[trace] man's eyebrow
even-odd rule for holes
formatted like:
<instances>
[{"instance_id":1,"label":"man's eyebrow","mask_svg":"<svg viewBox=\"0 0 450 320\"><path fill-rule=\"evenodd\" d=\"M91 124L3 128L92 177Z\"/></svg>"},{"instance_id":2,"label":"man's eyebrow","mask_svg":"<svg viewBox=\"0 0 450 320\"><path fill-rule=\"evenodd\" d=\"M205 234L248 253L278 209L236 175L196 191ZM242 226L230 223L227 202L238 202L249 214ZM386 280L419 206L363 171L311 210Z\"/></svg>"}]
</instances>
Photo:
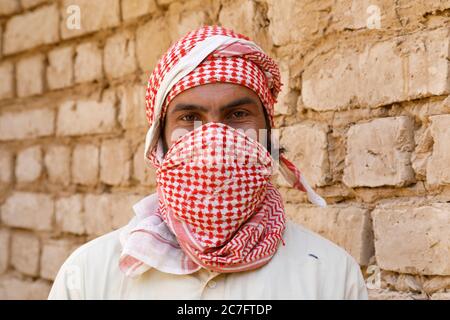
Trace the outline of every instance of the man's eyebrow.
<instances>
[{"instance_id":1,"label":"man's eyebrow","mask_svg":"<svg viewBox=\"0 0 450 320\"><path fill-rule=\"evenodd\" d=\"M173 113L181 111L194 111L207 112L209 108L203 107L205 106L189 103L178 103L172 108L171 113ZM253 99L249 97L244 97L235 100L223 106L219 109L221 113L222 112L226 109L236 107L241 105L250 104L258 105L258 103Z\"/></svg>"},{"instance_id":2,"label":"man's eyebrow","mask_svg":"<svg viewBox=\"0 0 450 320\"><path fill-rule=\"evenodd\" d=\"M249 104L253 104L257 106L258 104L255 100L249 97L242 97L244 98L240 98L233 101L220 108L220 112L222 112L226 109L236 107L242 105Z\"/></svg>"},{"instance_id":3,"label":"man's eyebrow","mask_svg":"<svg viewBox=\"0 0 450 320\"><path fill-rule=\"evenodd\" d=\"M180 111L196 111L207 112L208 110L207 108L203 106L190 103L179 103L174 106L170 113L174 113Z\"/></svg>"}]
</instances>

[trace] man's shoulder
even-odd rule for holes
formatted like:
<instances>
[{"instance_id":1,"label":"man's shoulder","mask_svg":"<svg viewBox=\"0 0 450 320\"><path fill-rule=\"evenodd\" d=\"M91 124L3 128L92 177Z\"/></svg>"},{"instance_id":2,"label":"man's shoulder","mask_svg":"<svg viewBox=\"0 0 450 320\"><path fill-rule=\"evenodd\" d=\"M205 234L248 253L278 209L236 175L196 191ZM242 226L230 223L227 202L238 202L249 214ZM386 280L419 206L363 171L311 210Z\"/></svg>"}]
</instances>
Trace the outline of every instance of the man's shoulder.
<instances>
[{"instance_id":1,"label":"man's shoulder","mask_svg":"<svg viewBox=\"0 0 450 320\"><path fill-rule=\"evenodd\" d=\"M112 261L118 260L120 256L121 248L119 237L122 229L118 229L93 239L87 242L79 247L69 255L59 270L49 295L49 299L87 299L90 297L101 297L105 286L105 279L115 279L111 275L117 275L119 271L118 263L112 263Z\"/></svg>"},{"instance_id":2,"label":"man's shoulder","mask_svg":"<svg viewBox=\"0 0 450 320\"><path fill-rule=\"evenodd\" d=\"M95 259L97 261L108 261L112 257L116 256L119 257L121 250L120 237L120 233L122 229L118 229L97 237L85 243L73 251L66 261L68 263L74 263L78 264L86 261L91 259Z\"/></svg>"},{"instance_id":3,"label":"man's shoulder","mask_svg":"<svg viewBox=\"0 0 450 320\"><path fill-rule=\"evenodd\" d=\"M346 250L320 235L288 219L284 238L287 245L282 250L278 264L283 266L283 270L292 270L303 277L304 281L310 284L318 290L320 296L327 299L367 299L367 292L359 265L356 261Z\"/></svg>"},{"instance_id":4,"label":"man's shoulder","mask_svg":"<svg viewBox=\"0 0 450 320\"><path fill-rule=\"evenodd\" d=\"M293 251L304 257L310 257L322 261L324 265L332 266L336 267L336 264L342 263L349 264L357 264L354 258L344 249L333 242L297 223L291 220L287 221L285 241L286 239L286 245L290 245L289 250L291 252Z\"/></svg>"}]
</instances>

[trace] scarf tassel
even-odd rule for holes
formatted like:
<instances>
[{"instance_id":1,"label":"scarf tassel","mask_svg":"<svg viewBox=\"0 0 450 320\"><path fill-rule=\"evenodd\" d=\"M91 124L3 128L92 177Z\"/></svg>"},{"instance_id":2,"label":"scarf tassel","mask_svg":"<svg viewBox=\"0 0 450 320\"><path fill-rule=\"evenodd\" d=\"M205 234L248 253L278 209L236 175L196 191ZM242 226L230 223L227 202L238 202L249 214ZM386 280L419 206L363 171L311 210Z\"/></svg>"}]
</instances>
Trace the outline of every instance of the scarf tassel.
<instances>
[{"instance_id":1,"label":"scarf tassel","mask_svg":"<svg viewBox=\"0 0 450 320\"><path fill-rule=\"evenodd\" d=\"M326 201L312 189L304 177L296 166L290 161L282 155L279 156L280 161L280 165L279 167L280 171L287 181L293 187L303 192L306 192L308 200L312 203L321 207L326 207L327 205Z\"/></svg>"}]
</instances>

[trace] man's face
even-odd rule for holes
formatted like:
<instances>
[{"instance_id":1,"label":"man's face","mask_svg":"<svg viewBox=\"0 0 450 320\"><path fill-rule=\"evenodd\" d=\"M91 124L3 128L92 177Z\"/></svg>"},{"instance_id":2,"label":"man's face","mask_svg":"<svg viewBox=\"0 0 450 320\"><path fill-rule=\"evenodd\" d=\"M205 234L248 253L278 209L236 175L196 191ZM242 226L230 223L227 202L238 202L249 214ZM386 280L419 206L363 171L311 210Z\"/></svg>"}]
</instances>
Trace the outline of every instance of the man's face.
<instances>
[{"instance_id":1,"label":"man's face","mask_svg":"<svg viewBox=\"0 0 450 320\"><path fill-rule=\"evenodd\" d=\"M227 83L213 83L194 87L180 93L170 102L168 106L164 124L164 142L166 150L180 137L190 131L194 130L194 121L197 127L210 122L217 122L225 124L237 129L242 129L247 135L249 131L257 135L251 138L259 139L259 129L266 129L266 120L262 104L257 94L252 90L240 85Z\"/></svg>"}]
</instances>

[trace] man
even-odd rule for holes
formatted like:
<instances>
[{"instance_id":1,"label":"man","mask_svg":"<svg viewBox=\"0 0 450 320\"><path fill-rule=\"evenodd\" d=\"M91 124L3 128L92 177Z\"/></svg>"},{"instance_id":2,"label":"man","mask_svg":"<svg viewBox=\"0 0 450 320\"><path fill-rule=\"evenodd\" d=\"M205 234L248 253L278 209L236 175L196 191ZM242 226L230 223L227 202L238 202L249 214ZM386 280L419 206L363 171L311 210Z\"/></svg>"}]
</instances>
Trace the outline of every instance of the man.
<instances>
[{"instance_id":1,"label":"man","mask_svg":"<svg viewBox=\"0 0 450 320\"><path fill-rule=\"evenodd\" d=\"M145 160L157 168L157 192L141 200L133 207L136 215L127 226L86 243L75 251L60 268L48 299L367 299L367 291L358 265L352 257L333 243L286 219L281 196L269 180L278 163L279 172L296 188L307 193L308 199L319 206L326 206L325 201L313 191L297 168L281 154L270 129L273 125L273 107L281 86L279 69L275 62L246 37L221 27L207 26L189 33L173 45L161 59L150 78L146 98L146 112L150 127L146 137Z\"/></svg>"}]
</instances>

